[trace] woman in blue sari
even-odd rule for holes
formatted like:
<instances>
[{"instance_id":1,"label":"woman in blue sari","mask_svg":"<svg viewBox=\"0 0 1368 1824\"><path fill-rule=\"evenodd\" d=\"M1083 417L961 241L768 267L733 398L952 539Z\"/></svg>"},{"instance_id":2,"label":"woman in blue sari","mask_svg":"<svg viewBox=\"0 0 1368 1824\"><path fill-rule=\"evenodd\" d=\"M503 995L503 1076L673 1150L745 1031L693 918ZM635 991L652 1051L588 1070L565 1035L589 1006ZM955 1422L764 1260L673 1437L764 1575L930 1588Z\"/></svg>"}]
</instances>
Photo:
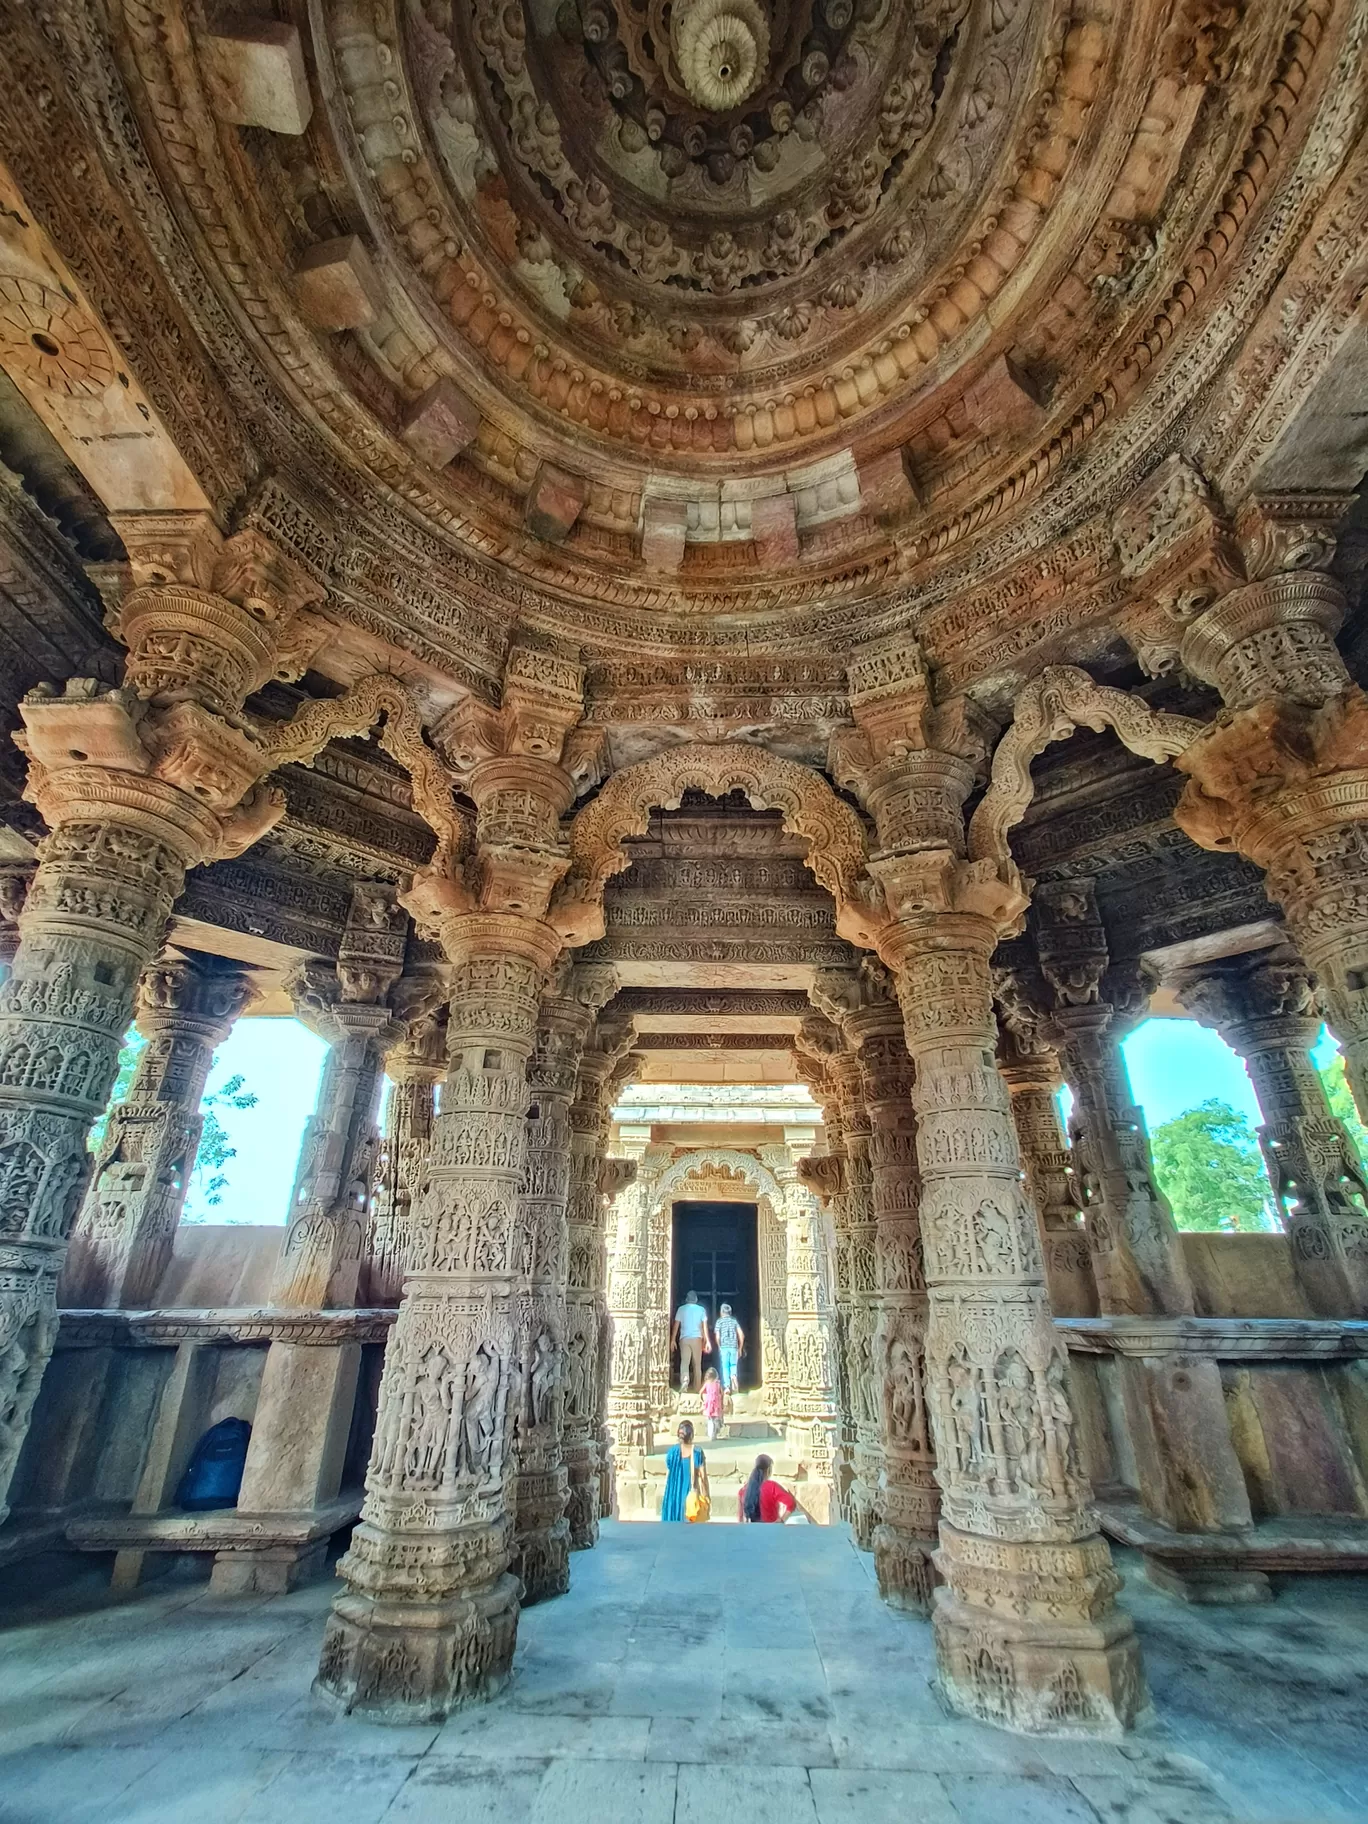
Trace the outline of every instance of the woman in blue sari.
<instances>
[{"instance_id":1,"label":"woman in blue sari","mask_svg":"<svg viewBox=\"0 0 1368 1824\"><path fill-rule=\"evenodd\" d=\"M669 1448L666 1459L667 1473L661 1508L661 1520L665 1522L685 1522L685 1503L691 1486L696 1486L700 1494L707 1498L709 1491L704 1451L694 1446L694 1428L689 1420L682 1420L678 1428L678 1441Z\"/></svg>"}]
</instances>

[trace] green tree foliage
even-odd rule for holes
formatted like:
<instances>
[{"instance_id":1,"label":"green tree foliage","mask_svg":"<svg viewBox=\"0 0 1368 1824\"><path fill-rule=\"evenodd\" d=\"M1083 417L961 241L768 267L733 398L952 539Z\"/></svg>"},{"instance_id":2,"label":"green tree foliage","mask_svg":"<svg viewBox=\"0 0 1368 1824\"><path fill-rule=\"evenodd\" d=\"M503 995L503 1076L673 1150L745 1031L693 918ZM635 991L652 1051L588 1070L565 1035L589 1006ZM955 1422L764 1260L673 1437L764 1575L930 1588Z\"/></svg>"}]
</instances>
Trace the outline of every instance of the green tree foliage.
<instances>
[{"instance_id":1,"label":"green tree foliage","mask_svg":"<svg viewBox=\"0 0 1368 1824\"><path fill-rule=\"evenodd\" d=\"M1246 1116L1213 1097L1156 1128L1151 1140L1156 1179L1173 1209L1176 1226L1186 1230L1260 1230L1269 1226L1266 1212L1271 1192L1260 1152Z\"/></svg>"},{"instance_id":2,"label":"green tree foliage","mask_svg":"<svg viewBox=\"0 0 1368 1824\"><path fill-rule=\"evenodd\" d=\"M130 1092L140 1056L148 1041L134 1028L129 1028L119 1054L117 1074L106 1108L93 1125L88 1136L87 1147L93 1153L97 1153L103 1141L113 1109L127 1099Z\"/></svg>"},{"instance_id":3,"label":"green tree foliage","mask_svg":"<svg viewBox=\"0 0 1368 1824\"><path fill-rule=\"evenodd\" d=\"M1317 1067L1333 1114L1343 1122L1356 1146L1360 1160L1368 1165L1368 1133L1359 1118L1347 1080L1343 1058L1337 1053L1325 1067Z\"/></svg>"},{"instance_id":4,"label":"green tree foliage","mask_svg":"<svg viewBox=\"0 0 1368 1824\"><path fill-rule=\"evenodd\" d=\"M239 1073L229 1078L219 1090L205 1096L201 1104L203 1123L201 1137L191 1178L187 1203L193 1200L211 1208L220 1204L229 1181L225 1166L237 1155L237 1148L231 1145L218 1113L219 1109L247 1110L257 1106L259 1099L256 1093L244 1089L245 1077Z\"/></svg>"}]
</instances>

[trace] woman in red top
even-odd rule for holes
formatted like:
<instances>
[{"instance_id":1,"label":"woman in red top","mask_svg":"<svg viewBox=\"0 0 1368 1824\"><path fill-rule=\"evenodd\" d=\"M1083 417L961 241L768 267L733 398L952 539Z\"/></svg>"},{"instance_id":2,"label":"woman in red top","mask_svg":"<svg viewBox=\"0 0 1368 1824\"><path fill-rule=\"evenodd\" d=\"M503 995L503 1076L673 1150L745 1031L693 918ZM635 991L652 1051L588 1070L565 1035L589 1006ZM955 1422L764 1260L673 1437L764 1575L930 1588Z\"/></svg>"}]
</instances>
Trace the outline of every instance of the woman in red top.
<instances>
[{"instance_id":1,"label":"woman in red top","mask_svg":"<svg viewBox=\"0 0 1368 1824\"><path fill-rule=\"evenodd\" d=\"M742 1522L783 1523L798 1507L795 1498L780 1484L770 1479L772 1461L768 1456L762 1455L757 1458L751 1475L738 1496L738 1520Z\"/></svg>"}]
</instances>

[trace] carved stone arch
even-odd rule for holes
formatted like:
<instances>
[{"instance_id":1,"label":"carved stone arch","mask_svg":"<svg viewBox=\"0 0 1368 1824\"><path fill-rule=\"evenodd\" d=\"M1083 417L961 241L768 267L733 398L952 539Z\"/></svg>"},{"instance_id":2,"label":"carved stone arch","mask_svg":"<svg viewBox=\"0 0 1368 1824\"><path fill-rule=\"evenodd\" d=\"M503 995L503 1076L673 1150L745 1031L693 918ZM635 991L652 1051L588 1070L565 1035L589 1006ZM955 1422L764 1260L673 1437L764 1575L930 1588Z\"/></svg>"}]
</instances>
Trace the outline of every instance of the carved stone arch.
<instances>
[{"instance_id":1,"label":"carved stone arch","mask_svg":"<svg viewBox=\"0 0 1368 1824\"><path fill-rule=\"evenodd\" d=\"M698 1149L688 1153L672 1163L657 1181L654 1192L655 1204L660 1207L673 1200L682 1184L689 1178L707 1169L721 1169L743 1176L756 1193L756 1199L769 1198L777 1212L783 1205L783 1191L777 1180L765 1165L751 1154L726 1149Z\"/></svg>"},{"instance_id":2,"label":"carved stone arch","mask_svg":"<svg viewBox=\"0 0 1368 1824\"><path fill-rule=\"evenodd\" d=\"M1021 819L1035 794L1030 765L1049 745L1066 739L1081 726L1097 731L1110 727L1128 750L1161 763L1175 760L1208 728L1201 720L1154 710L1126 691L1100 684L1078 666L1048 666L1017 695L1014 720L994 750L989 787L968 825L969 859L1011 865L1008 833Z\"/></svg>"},{"instance_id":3,"label":"carved stone arch","mask_svg":"<svg viewBox=\"0 0 1368 1824\"><path fill-rule=\"evenodd\" d=\"M437 849L428 871L439 876L454 871L473 846L473 818L454 801L452 775L426 739L419 710L411 695L397 679L381 672L362 677L339 697L306 704L290 722L263 731L261 745L274 767L310 762L334 739L366 735L380 723L379 744L410 776L414 809L422 816L437 837Z\"/></svg>"},{"instance_id":4,"label":"carved stone arch","mask_svg":"<svg viewBox=\"0 0 1368 1824\"><path fill-rule=\"evenodd\" d=\"M613 774L600 793L575 816L570 831L572 866L553 899L547 918L570 944L590 942L603 934L603 893L607 880L630 864L622 845L626 837L645 834L654 808L676 809L688 789L719 797L739 788L757 809L778 809L786 830L807 843L807 865L836 901L838 930L852 942L869 945L874 888L867 875L867 845L861 819L818 771L747 742L682 744Z\"/></svg>"}]
</instances>

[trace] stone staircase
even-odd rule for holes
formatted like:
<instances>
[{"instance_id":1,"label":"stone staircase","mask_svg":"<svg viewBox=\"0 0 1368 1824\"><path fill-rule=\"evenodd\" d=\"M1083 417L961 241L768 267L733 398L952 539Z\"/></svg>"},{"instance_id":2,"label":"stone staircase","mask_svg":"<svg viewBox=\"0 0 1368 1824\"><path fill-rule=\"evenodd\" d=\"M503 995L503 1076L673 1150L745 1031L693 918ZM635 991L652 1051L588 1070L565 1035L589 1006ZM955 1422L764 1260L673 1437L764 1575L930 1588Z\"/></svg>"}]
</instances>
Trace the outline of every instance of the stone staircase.
<instances>
[{"instance_id":1,"label":"stone staircase","mask_svg":"<svg viewBox=\"0 0 1368 1824\"><path fill-rule=\"evenodd\" d=\"M645 1489L641 1518L659 1518L666 1471L666 1456L681 1418L692 1419L697 1442L705 1452L711 1493L713 1522L735 1522L738 1492L752 1470L756 1456L762 1453L773 1458L775 1478L794 1488L801 1502L802 1486L799 1460L789 1456L786 1438L770 1422L763 1411L763 1394L757 1391L731 1396L727 1402L724 1426L718 1440L708 1441L699 1394L675 1394L675 1411L667 1430L660 1431L645 1464Z\"/></svg>"}]
</instances>

